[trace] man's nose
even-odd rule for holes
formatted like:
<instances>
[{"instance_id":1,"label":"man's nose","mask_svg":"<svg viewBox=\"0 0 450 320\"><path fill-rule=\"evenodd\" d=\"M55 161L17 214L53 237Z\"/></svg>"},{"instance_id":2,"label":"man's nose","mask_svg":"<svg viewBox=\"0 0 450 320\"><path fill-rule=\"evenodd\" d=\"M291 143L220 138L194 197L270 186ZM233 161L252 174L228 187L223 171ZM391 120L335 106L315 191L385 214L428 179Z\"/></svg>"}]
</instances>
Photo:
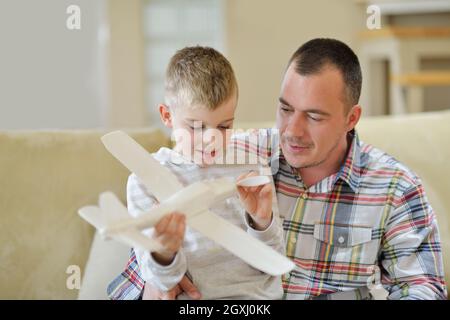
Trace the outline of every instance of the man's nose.
<instances>
[{"instance_id":1,"label":"man's nose","mask_svg":"<svg viewBox=\"0 0 450 320\"><path fill-rule=\"evenodd\" d=\"M294 113L289 120L288 124L285 131L285 135L296 137L303 137L305 134L306 129L306 125L304 117L300 114L298 114Z\"/></svg>"}]
</instances>

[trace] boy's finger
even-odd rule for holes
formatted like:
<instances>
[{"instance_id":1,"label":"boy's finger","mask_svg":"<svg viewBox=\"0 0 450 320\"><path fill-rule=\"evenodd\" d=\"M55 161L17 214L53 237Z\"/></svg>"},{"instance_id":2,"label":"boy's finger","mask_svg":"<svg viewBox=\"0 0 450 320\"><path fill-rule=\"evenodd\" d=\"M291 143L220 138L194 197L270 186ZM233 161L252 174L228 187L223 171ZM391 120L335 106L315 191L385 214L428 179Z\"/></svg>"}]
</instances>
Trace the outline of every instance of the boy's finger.
<instances>
[{"instance_id":1,"label":"boy's finger","mask_svg":"<svg viewBox=\"0 0 450 320\"><path fill-rule=\"evenodd\" d=\"M272 193L272 186L269 184L263 186L260 192L261 196L265 197L268 196Z\"/></svg>"},{"instance_id":2,"label":"boy's finger","mask_svg":"<svg viewBox=\"0 0 450 320\"><path fill-rule=\"evenodd\" d=\"M155 226L156 236L158 236L163 233L164 233L171 219L172 215L170 214L169 214L160 219L156 225Z\"/></svg>"},{"instance_id":3,"label":"boy's finger","mask_svg":"<svg viewBox=\"0 0 450 320\"><path fill-rule=\"evenodd\" d=\"M168 224L166 229L166 233L172 235L176 235L179 224L183 223L184 219L184 215L177 213L173 213L171 219Z\"/></svg>"},{"instance_id":4,"label":"boy's finger","mask_svg":"<svg viewBox=\"0 0 450 320\"><path fill-rule=\"evenodd\" d=\"M242 174L238 176L238 178L236 180L237 183L244 179L249 177L258 175L258 173L257 172L252 170L252 171L245 173Z\"/></svg>"},{"instance_id":5,"label":"boy's finger","mask_svg":"<svg viewBox=\"0 0 450 320\"><path fill-rule=\"evenodd\" d=\"M182 218L180 222L176 231L176 235L182 238L184 238L185 231L186 227L186 219L184 218Z\"/></svg>"},{"instance_id":6,"label":"boy's finger","mask_svg":"<svg viewBox=\"0 0 450 320\"><path fill-rule=\"evenodd\" d=\"M240 196L245 199L247 197L248 193L248 190L247 192L246 187L242 187L238 186L237 189Z\"/></svg>"}]
</instances>

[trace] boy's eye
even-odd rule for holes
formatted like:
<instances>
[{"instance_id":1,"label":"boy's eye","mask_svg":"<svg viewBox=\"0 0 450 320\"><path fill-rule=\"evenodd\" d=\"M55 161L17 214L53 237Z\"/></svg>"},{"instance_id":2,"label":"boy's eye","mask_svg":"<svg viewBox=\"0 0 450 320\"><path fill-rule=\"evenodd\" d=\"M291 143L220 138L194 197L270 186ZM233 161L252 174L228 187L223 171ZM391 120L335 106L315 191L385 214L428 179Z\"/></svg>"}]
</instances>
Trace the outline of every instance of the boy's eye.
<instances>
[{"instance_id":1,"label":"boy's eye","mask_svg":"<svg viewBox=\"0 0 450 320\"><path fill-rule=\"evenodd\" d=\"M192 130L201 130L205 128L204 126L201 127L197 126L193 126L189 125L189 128Z\"/></svg>"}]
</instances>

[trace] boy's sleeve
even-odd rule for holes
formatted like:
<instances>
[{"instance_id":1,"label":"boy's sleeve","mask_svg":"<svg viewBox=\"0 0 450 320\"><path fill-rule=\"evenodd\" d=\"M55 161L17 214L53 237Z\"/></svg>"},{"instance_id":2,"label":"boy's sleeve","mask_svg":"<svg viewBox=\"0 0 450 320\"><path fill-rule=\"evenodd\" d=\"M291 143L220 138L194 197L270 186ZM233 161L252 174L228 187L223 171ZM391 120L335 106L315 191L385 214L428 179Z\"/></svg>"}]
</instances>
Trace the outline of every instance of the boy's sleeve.
<instances>
[{"instance_id":1,"label":"boy's sleeve","mask_svg":"<svg viewBox=\"0 0 450 320\"><path fill-rule=\"evenodd\" d=\"M243 153L246 159L257 159L260 169L260 174L269 176L271 179L273 193L272 197L272 207L273 215L272 222L266 230L262 231L255 230L251 225L251 217L245 212L245 223L249 234L254 237L265 243L284 255L285 251L284 237L282 225L282 221L279 215L276 194L276 190L273 181L273 175L278 169L279 136L278 129L270 128L258 129L249 130L243 133L234 134L231 141L234 149Z\"/></svg>"},{"instance_id":2,"label":"boy's sleeve","mask_svg":"<svg viewBox=\"0 0 450 320\"><path fill-rule=\"evenodd\" d=\"M186 258L181 248L170 265L164 266L154 260L150 252L138 248L134 248L137 263L141 272L140 275L145 282L149 282L160 290L163 291L168 291L179 283L186 272L187 268ZM154 205L158 203L155 197L147 191L144 185L139 182L136 175L132 174L128 179L127 188L127 198L128 210L131 215L136 217L150 210ZM144 230L143 233L147 236L152 237L152 230Z\"/></svg>"},{"instance_id":3,"label":"boy's sleeve","mask_svg":"<svg viewBox=\"0 0 450 320\"><path fill-rule=\"evenodd\" d=\"M275 189L274 185L272 180L272 187L273 191L272 200L272 221L268 228L262 231L257 230L252 227L252 222L251 218L247 212L245 214L245 223L247 227L247 231L250 235L259 240L270 246L275 250L285 255L285 251L284 236L283 232L282 223L279 214Z\"/></svg>"}]
</instances>

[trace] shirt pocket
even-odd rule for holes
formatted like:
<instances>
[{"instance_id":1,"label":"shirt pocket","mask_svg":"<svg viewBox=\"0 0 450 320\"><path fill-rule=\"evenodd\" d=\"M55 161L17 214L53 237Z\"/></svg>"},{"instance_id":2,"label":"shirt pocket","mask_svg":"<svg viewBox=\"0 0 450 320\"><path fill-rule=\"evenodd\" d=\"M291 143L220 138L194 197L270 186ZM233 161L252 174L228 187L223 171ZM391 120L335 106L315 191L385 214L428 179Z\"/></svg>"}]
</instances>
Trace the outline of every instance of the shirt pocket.
<instances>
[{"instance_id":1,"label":"shirt pocket","mask_svg":"<svg viewBox=\"0 0 450 320\"><path fill-rule=\"evenodd\" d=\"M372 240L372 228L367 226L348 225L342 224L336 224L316 223L314 226L314 233L313 235L315 239L327 244L343 248L347 247L351 247L363 244Z\"/></svg>"},{"instance_id":2,"label":"shirt pocket","mask_svg":"<svg viewBox=\"0 0 450 320\"><path fill-rule=\"evenodd\" d=\"M333 271L329 274L330 280L335 280L351 282L355 285L363 285L373 273L372 266L375 259L376 251L376 241L372 240L372 228L368 226L339 224L316 223L314 226L314 232L313 236L319 245L319 252L323 253L322 259L328 262L329 266Z\"/></svg>"}]
</instances>

